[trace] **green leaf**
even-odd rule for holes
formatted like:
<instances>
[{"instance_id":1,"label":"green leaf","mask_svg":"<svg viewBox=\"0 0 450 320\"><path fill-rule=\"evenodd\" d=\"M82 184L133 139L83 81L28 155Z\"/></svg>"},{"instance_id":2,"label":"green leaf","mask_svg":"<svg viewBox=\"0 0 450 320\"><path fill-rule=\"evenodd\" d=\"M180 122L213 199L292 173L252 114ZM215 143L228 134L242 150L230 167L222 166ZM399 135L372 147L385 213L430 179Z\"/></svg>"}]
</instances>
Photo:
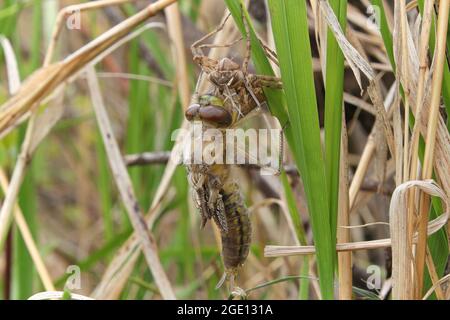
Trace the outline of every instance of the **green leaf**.
<instances>
[{"instance_id":1,"label":"green leaf","mask_svg":"<svg viewBox=\"0 0 450 320\"><path fill-rule=\"evenodd\" d=\"M294 157L301 174L307 199L316 250L316 254L322 295L324 299L333 299L334 264L335 249L331 237L329 206L325 173L325 165L321 148L320 131L313 75L312 58L309 35L306 5L305 1L295 1L291 0L281 1L270 0L269 5L272 21L272 25L280 66L284 89L286 96L290 124L292 128L295 145Z\"/></svg>"},{"instance_id":2,"label":"green leaf","mask_svg":"<svg viewBox=\"0 0 450 320\"><path fill-rule=\"evenodd\" d=\"M342 125L344 80L344 57L334 36L333 32L329 28L327 36L326 80L325 91L325 160L330 212L330 221L331 239L334 248L336 244L337 216L338 212L339 186L340 149L341 139L341 129ZM343 30L345 30L346 22L347 4L346 0L331 1L330 4L338 19Z\"/></svg>"},{"instance_id":3,"label":"green leaf","mask_svg":"<svg viewBox=\"0 0 450 320\"><path fill-rule=\"evenodd\" d=\"M386 16L384 6L382 0L372 0L371 2L376 9L375 14L379 13L378 20L380 30L388 57L390 61L393 68L395 68L395 64L393 46L393 41L392 34L389 27Z\"/></svg>"}]
</instances>

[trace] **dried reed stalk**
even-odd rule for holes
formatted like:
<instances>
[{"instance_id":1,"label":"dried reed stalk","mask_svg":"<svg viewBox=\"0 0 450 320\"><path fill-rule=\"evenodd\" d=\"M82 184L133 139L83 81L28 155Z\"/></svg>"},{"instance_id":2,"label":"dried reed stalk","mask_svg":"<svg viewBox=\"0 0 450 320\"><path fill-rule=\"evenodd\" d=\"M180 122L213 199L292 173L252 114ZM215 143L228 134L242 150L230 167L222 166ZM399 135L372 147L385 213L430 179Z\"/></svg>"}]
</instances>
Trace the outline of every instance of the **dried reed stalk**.
<instances>
[{"instance_id":1,"label":"dried reed stalk","mask_svg":"<svg viewBox=\"0 0 450 320\"><path fill-rule=\"evenodd\" d=\"M415 181L408 181L396 188L392 197L389 216L390 218L390 231L392 242L392 270L393 292L393 299L413 299L416 293L414 285L420 278L414 263L414 259L412 250L412 246L408 245L408 199L409 189L417 187L428 194L439 197L444 201L446 212L432 221L444 221L446 225L448 218L450 205L448 195L431 180L422 181L417 180ZM425 232L427 236L430 234L429 230L432 223L427 221ZM419 242L421 235L419 231L413 238L413 242Z\"/></svg>"},{"instance_id":2,"label":"dried reed stalk","mask_svg":"<svg viewBox=\"0 0 450 320\"><path fill-rule=\"evenodd\" d=\"M390 209L391 220L396 219L398 215L404 214L408 204L405 200L405 194L413 187L418 187L432 195L442 198L445 205L446 211L428 223L427 228L427 235L433 234L445 226L449 220L450 212L450 200L446 193L431 180L420 181L409 181L397 187L393 194ZM264 257L274 257L300 255L310 255L315 253L315 246L265 246L264 253ZM394 245L392 238L375 240L343 243L338 243L335 249L339 252L385 248ZM417 243L418 237L417 232L414 236L413 241ZM395 246L398 242L398 238L395 238ZM402 234L395 230L397 236ZM389 225L393 228L394 222ZM391 237L393 232L391 229Z\"/></svg>"},{"instance_id":3,"label":"dried reed stalk","mask_svg":"<svg viewBox=\"0 0 450 320\"><path fill-rule=\"evenodd\" d=\"M423 111L422 107L424 98L425 84L428 73L428 46L430 34L434 1L430 0L426 0L424 6L424 11L422 17L422 22L419 46L419 75L417 87L417 91L415 108L416 112L416 117L420 121L416 121L413 128L411 140L411 149L408 154L408 161L410 161L410 165L409 180L417 180L419 175L418 166L419 161L418 150L420 133L419 126ZM416 222L417 213L416 204L417 194L415 190L411 190L409 197L409 209L408 219L409 223L408 232L412 236ZM417 285L415 288L415 297L419 296Z\"/></svg>"},{"instance_id":4,"label":"dried reed stalk","mask_svg":"<svg viewBox=\"0 0 450 320\"><path fill-rule=\"evenodd\" d=\"M97 78L95 74L95 70L92 67L87 73L87 77L92 98L94 109L99 127L104 143L111 169L125 207L128 213L131 222L140 242L146 260L161 294L164 299L176 299L172 288L158 257L156 242L152 234L148 229L137 200L134 194L134 190L131 181L116 140L113 135L112 127L105 109Z\"/></svg>"},{"instance_id":5,"label":"dried reed stalk","mask_svg":"<svg viewBox=\"0 0 450 320\"><path fill-rule=\"evenodd\" d=\"M450 0L441 0L439 7L439 13L437 25L436 45L435 54L435 68L432 81L431 90L431 96L426 139L425 153L422 174L422 180L431 179L433 172L433 166L435 151L437 129L439 117L439 111L445 58L446 56L446 45L448 24L450 4ZM425 261L427 236L426 231L426 227L428 220L428 214L430 206L430 197L425 193L421 193L419 208L419 224L418 228L419 240L416 248L415 265L417 269L417 294L421 295L423 288L423 282Z\"/></svg>"}]
</instances>

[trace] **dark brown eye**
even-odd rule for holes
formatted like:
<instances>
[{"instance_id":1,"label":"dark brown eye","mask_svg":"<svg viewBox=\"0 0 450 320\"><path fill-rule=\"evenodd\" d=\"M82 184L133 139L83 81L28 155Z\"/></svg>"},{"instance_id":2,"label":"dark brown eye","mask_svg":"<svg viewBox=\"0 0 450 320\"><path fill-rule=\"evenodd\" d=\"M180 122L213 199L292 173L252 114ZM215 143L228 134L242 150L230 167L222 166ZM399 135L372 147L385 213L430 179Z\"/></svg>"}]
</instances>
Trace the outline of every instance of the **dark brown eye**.
<instances>
[{"instance_id":1,"label":"dark brown eye","mask_svg":"<svg viewBox=\"0 0 450 320\"><path fill-rule=\"evenodd\" d=\"M189 106L185 112L185 116L188 121L190 121L194 119L197 116L200 106L199 104L193 104Z\"/></svg>"},{"instance_id":2,"label":"dark brown eye","mask_svg":"<svg viewBox=\"0 0 450 320\"><path fill-rule=\"evenodd\" d=\"M200 108L199 113L200 118L205 121L216 124L220 126L227 126L231 125L232 119L232 118L229 112L228 112L224 109L220 107L214 106L207 106Z\"/></svg>"}]
</instances>

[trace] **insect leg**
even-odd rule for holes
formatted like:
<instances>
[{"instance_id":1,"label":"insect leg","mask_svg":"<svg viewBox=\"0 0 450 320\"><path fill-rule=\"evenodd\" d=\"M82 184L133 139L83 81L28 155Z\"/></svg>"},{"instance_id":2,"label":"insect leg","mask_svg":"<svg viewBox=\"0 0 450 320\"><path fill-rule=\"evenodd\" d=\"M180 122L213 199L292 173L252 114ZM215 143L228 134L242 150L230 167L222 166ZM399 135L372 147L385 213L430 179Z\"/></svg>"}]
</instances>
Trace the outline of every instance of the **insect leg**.
<instances>
[{"instance_id":1,"label":"insect leg","mask_svg":"<svg viewBox=\"0 0 450 320\"><path fill-rule=\"evenodd\" d=\"M218 27L214 30L202 37L191 45L191 49L193 56L205 56L205 55L201 49L201 47L200 43L201 43L215 34L221 31L224 27L227 21L231 15L231 13L229 13Z\"/></svg>"},{"instance_id":2,"label":"insect leg","mask_svg":"<svg viewBox=\"0 0 450 320\"><path fill-rule=\"evenodd\" d=\"M252 85L254 87L266 87L276 89L282 89L283 87L282 81L281 78L273 76L261 75L249 75L249 81Z\"/></svg>"},{"instance_id":3,"label":"insect leg","mask_svg":"<svg viewBox=\"0 0 450 320\"><path fill-rule=\"evenodd\" d=\"M278 58L276 52L274 51L269 47L259 38L258 39L262 47L266 53L266 55L275 65L279 66Z\"/></svg>"},{"instance_id":4,"label":"insect leg","mask_svg":"<svg viewBox=\"0 0 450 320\"><path fill-rule=\"evenodd\" d=\"M248 23L244 14L244 9L242 3L241 6L241 15L245 30L246 36L246 53L244 58L243 65L244 78L247 76L248 72L248 67L250 59L251 53L251 46L250 33Z\"/></svg>"},{"instance_id":5,"label":"insect leg","mask_svg":"<svg viewBox=\"0 0 450 320\"><path fill-rule=\"evenodd\" d=\"M198 46L197 48L201 49L206 48L219 48L230 47L241 41L243 38L241 37L229 43L225 44L203 44Z\"/></svg>"},{"instance_id":6,"label":"insect leg","mask_svg":"<svg viewBox=\"0 0 450 320\"><path fill-rule=\"evenodd\" d=\"M241 6L242 20L243 22L246 34L246 52L243 63L243 81L246 88L249 93L259 108L261 105L259 101L255 95L252 89L252 87L248 80L248 68L251 55L251 43L249 27L248 22L244 14L244 9L242 3Z\"/></svg>"},{"instance_id":7,"label":"insect leg","mask_svg":"<svg viewBox=\"0 0 450 320\"><path fill-rule=\"evenodd\" d=\"M231 102L233 106L233 110L234 108L236 110L238 115L237 119L241 119L245 116L244 115L241 110L239 106L237 105L236 104L233 98L236 94L237 93L231 93L231 92L228 86L225 86L226 95L225 95L227 100L228 98Z\"/></svg>"},{"instance_id":8,"label":"insect leg","mask_svg":"<svg viewBox=\"0 0 450 320\"><path fill-rule=\"evenodd\" d=\"M255 102L258 108L262 107L261 106L261 104L254 93L252 87L248 81L247 77L244 77L244 83L245 87L251 96L252 98Z\"/></svg>"}]
</instances>

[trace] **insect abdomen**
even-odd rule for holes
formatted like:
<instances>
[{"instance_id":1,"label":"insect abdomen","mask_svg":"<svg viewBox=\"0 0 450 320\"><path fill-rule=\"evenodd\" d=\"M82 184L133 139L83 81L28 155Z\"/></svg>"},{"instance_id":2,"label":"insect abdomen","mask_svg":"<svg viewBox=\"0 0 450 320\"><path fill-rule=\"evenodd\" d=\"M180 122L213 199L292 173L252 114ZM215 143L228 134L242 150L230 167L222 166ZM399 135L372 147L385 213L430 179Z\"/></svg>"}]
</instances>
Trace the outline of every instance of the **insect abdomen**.
<instances>
[{"instance_id":1,"label":"insect abdomen","mask_svg":"<svg viewBox=\"0 0 450 320\"><path fill-rule=\"evenodd\" d=\"M249 217L248 210L245 205L238 186L236 183L231 183L224 186L222 196L224 204L228 229L227 233L222 232L222 256L226 272L236 272L238 267L244 263L248 255L251 239L251 223Z\"/></svg>"}]
</instances>

